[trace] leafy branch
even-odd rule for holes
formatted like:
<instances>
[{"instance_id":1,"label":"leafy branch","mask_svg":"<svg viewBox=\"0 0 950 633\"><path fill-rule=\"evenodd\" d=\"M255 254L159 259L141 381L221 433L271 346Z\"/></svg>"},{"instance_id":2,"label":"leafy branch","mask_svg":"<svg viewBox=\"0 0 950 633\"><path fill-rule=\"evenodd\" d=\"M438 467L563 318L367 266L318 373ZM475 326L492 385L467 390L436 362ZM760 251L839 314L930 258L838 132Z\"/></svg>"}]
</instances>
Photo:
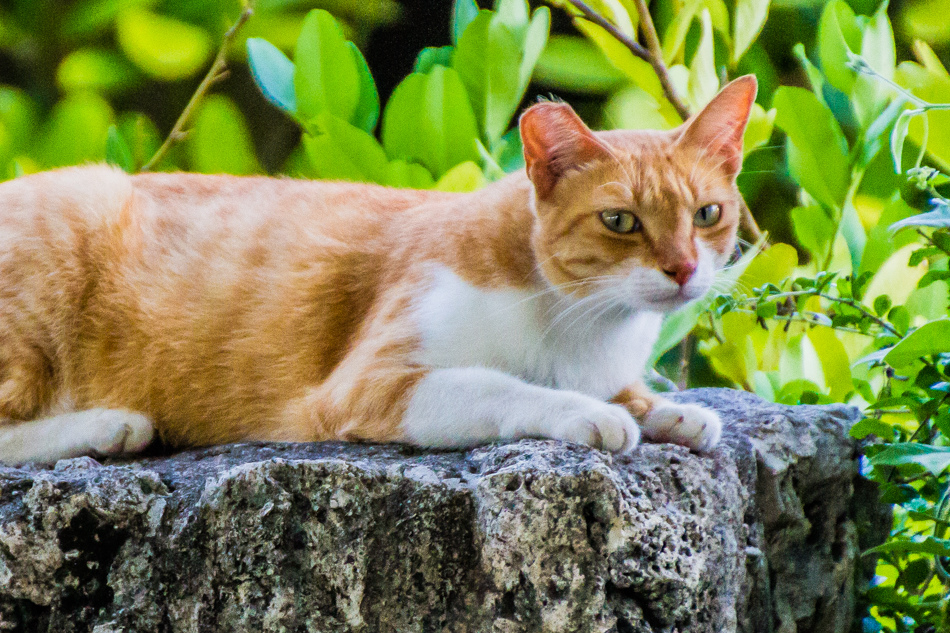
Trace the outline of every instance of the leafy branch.
<instances>
[{"instance_id":1,"label":"leafy branch","mask_svg":"<svg viewBox=\"0 0 950 633\"><path fill-rule=\"evenodd\" d=\"M579 11L586 20L601 27L637 57L649 63L656 73L661 85L664 95L683 120L688 119L691 113L686 105L680 98L672 84L668 70L663 60L661 47L653 21L645 2L641 0L635 0L642 30L649 49L644 47L618 29L614 24L598 13L581 0L566 0Z\"/></svg>"},{"instance_id":2,"label":"leafy branch","mask_svg":"<svg viewBox=\"0 0 950 633\"><path fill-rule=\"evenodd\" d=\"M238 32L251 16L253 12L252 5L248 2L235 22L224 35L221 46L209 70L188 102L165 140L152 157L141 167L141 171L147 172L154 168L166 155L173 145L187 137L188 133L186 128L198 106L213 85L228 77L226 54Z\"/></svg>"}]
</instances>

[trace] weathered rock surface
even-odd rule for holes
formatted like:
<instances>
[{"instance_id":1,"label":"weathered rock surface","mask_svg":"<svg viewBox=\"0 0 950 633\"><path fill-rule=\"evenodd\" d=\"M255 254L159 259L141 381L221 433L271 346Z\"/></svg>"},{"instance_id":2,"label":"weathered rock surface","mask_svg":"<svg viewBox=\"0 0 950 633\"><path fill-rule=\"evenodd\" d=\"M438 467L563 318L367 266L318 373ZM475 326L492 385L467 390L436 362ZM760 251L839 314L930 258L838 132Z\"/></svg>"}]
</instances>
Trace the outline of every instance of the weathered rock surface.
<instances>
[{"instance_id":1,"label":"weathered rock surface","mask_svg":"<svg viewBox=\"0 0 950 633\"><path fill-rule=\"evenodd\" d=\"M874 523L870 490L856 478L855 446L846 433L857 413L847 407L780 407L736 391L699 390L678 395L680 399L704 402L720 411L728 426L723 444L711 456L700 456L671 445L645 445L623 458L559 442L526 440L463 452L424 452L404 447L335 444L226 446L158 458L100 464L89 458L62 461L54 468L0 469L0 630L68 632L431 632L749 632L814 633L847 631L851 625L860 521Z\"/></svg>"}]
</instances>

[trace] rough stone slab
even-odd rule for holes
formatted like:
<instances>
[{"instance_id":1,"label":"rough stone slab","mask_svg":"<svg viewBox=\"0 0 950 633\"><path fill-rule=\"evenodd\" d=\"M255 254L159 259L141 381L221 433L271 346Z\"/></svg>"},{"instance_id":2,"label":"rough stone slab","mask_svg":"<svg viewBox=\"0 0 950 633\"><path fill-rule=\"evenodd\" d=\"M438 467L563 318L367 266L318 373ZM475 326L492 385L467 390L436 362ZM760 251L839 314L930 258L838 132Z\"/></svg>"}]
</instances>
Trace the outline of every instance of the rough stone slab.
<instances>
[{"instance_id":1,"label":"rough stone slab","mask_svg":"<svg viewBox=\"0 0 950 633\"><path fill-rule=\"evenodd\" d=\"M0 630L109 633L114 632L492 632L748 632L815 633L848 631L853 616L854 582L860 582L858 523L868 524L862 533L883 538L886 520L871 511L873 490L856 477L856 445L846 434L858 413L847 407L786 407L769 404L743 392L698 389L676 396L717 408L726 422L725 442L709 457L668 445L645 445L625 457L553 441L526 440L460 452L429 452L389 445L306 444L234 445L134 461L101 464L88 458L61 461L53 468L0 469Z\"/></svg>"}]
</instances>

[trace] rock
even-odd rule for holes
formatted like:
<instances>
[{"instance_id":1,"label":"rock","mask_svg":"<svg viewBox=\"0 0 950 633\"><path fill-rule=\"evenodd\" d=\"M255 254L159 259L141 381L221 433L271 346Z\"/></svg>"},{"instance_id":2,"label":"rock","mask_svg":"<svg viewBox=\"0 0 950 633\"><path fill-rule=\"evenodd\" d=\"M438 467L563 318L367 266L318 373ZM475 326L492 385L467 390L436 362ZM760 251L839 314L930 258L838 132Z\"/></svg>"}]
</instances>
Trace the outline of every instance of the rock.
<instances>
[{"instance_id":1,"label":"rock","mask_svg":"<svg viewBox=\"0 0 950 633\"><path fill-rule=\"evenodd\" d=\"M673 445L644 445L625 457L560 442L526 440L461 452L428 452L392 445L302 444L232 445L131 461L63 460L51 468L0 468L0 630L69 632L430 632L463 633L566 632L847 632L854 614L854 584L864 579L857 552L887 533L871 488L856 476L856 446L846 433L858 414L848 407L786 407L769 404L743 392L698 389L675 396L719 409L727 425L723 443L713 454L700 456ZM859 544L859 515L869 540Z\"/></svg>"}]
</instances>

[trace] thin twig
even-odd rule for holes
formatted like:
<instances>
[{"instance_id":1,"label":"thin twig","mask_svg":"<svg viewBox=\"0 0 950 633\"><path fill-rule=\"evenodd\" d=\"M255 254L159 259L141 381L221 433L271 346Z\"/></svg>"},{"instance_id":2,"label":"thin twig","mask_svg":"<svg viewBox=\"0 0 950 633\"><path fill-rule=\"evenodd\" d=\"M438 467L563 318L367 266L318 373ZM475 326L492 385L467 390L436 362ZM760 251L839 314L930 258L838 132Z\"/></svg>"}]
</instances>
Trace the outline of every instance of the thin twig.
<instances>
[{"instance_id":1,"label":"thin twig","mask_svg":"<svg viewBox=\"0 0 950 633\"><path fill-rule=\"evenodd\" d=\"M838 297L821 292L815 292L814 290L806 289L808 290L789 291L772 294L763 298L768 299L778 299L795 298L803 296L815 296L829 301L835 303L842 303L861 313L864 317L870 320L887 332L902 339L905 337L900 335L893 326L875 315L869 311L861 304L853 299ZM757 299L748 297L747 301L760 301Z\"/></svg>"},{"instance_id":2,"label":"thin twig","mask_svg":"<svg viewBox=\"0 0 950 633\"><path fill-rule=\"evenodd\" d=\"M238 31L247 21L251 16L253 12L250 4L246 4L241 14L233 25L225 33L222 44L208 72L203 79L182 112L171 131L163 143L147 163L142 166L141 171L145 172L149 171L162 160L174 144L188 136L185 128L198 105L212 86L228 76L226 54Z\"/></svg>"},{"instance_id":3,"label":"thin twig","mask_svg":"<svg viewBox=\"0 0 950 633\"><path fill-rule=\"evenodd\" d=\"M876 316L855 300L837 297L823 293L815 293L816 296L834 302L842 303L861 313L864 317L870 320L892 335L903 339L904 337L898 333L896 329L888 323Z\"/></svg>"},{"instance_id":4,"label":"thin twig","mask_svg":"<svg viewBox=\"0 0 950 633\"><path fill-rule=\"evenodd\" d=\"M626 47L636 56L652 65L650 58L650 53L644 47L621 31L611 22L591 8L591 7L581 0L567 0L582 13L582 17L588 21L601 27Z\"/></svg>"},{"instance_id":5,"label":"thin twig","mask_svg":"<svg viewBox=\"0 0 950 633\"><path fill-rule=\"evenodd\" d=\"M663 60L655 28L646 6L641 0L637 0L637 9L640 16L640 22L649 46L649 50L622 32L612 23L581 0L566 0L581 13L583 18L592 23L601 27L627 48L637 57L647 62L652 66L658 77L665 96L683 120L689 119L690 114L689 109L678 96L673 87ZM653 40L649 39L651 32ZM656 43L656 50L652 47Z\"/></svg>"},{"instance_id":6,"label":"thin twig","mask_svg":"<svg viewBox=\"0 0 950 633\"><path fill-rule=\"evenodd\" d=\"M666 66L663 59L662 49L657 32L645 0L634 0L639 17L640 26L650 52L650 57L649 61L658 77L665 95L681 117L685 120L689 118L690 114L688 107L680 100L673 86Z\"/></svg>"}]
</instances>

